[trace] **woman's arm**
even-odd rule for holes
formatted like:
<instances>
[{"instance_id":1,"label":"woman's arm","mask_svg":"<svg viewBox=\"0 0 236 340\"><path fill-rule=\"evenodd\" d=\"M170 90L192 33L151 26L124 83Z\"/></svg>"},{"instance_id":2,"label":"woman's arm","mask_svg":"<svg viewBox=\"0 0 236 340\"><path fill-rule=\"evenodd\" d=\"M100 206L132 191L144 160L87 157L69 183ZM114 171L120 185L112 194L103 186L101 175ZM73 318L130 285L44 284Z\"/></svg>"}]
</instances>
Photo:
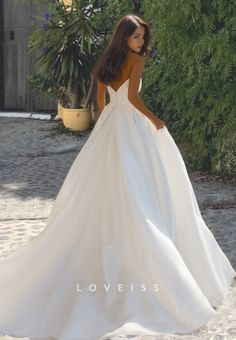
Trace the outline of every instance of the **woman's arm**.
<instances>
[{"instance_id":1,"label":"woman's arm","mask_svg":"<svg viewBox=\"0 0 236 340\"><path fill-rule=\"evenodd\" d=\"M105 84L98 80L97 81L97 93L96 98L97 102L100 112L100 114L103 110L106 104L106 88Z\"/></svg>"},{"instance_id":2,"label":"woman's arm","mask_svg":"<svg viewBox=\"0 0 236 340\"><path fill-rule=\"evenodd\" d=\"M147 117L148 117L155 126L159 128L163 127L164 122L161 120L147 108L140 97L138 92L139 88L140 79L144 68L145 61L145 57L139 56L138 55L134 57L133 64L131 68L131 72L129 81L128 96L129 101L141 112Z\"/></svg>"}]
</instances>

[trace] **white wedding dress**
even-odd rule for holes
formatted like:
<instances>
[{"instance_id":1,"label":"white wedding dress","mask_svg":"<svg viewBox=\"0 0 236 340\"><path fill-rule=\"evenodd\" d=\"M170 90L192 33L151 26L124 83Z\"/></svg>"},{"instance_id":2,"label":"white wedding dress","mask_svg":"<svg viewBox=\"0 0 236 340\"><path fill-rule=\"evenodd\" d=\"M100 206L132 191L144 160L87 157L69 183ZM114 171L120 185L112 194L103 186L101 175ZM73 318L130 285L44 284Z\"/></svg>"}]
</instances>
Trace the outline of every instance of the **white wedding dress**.
<instances>
[{"instance_id":1,"label":"white wedding dress","mask_svg":"<svg viewBox=\"0 0 236 340\"><path fill-rule=\"evenodd\" d=\"M128 99L128 80L116 91L108 86L110 101L103 110L87 141L73 163L58 194L44 230L36 237L22 246L14 254L0 261L0 333L18 336L35 337L53 336L60 340L85 340L112 339L118 336L133 336L166 333L188 333L206 324L217 313L213 307L222 304L236 273L203 220L180 152L166 127L158 130Z\"/></svg>"}]
</instances>

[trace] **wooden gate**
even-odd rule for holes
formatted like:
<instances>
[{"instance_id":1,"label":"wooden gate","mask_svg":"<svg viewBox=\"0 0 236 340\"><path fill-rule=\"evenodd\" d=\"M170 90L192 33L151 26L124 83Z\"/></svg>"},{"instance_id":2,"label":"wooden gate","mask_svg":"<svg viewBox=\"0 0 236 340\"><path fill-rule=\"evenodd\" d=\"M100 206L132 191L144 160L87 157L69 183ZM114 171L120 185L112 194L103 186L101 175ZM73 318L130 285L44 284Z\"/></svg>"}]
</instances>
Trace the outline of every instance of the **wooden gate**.
<instances>
[{"instance_id":1,"label":"wooden gate","mask_svg":"<svg viewBox=\"0 0 236 340\"><path fill-rule=\"evenodd\" d=\"M50 99L35 90L33 92L27 83L27 75L37 71L28 52L27 43L28 34L44 23L33 16L43 16L48 10L48 5L46 1L32 3L26 0L0 0L0 75L1 79L0 88L0 110L15 110L32 112L45 111L50 111L56 109L56 104L55 100Z\"/></svg>"}]
</instances>

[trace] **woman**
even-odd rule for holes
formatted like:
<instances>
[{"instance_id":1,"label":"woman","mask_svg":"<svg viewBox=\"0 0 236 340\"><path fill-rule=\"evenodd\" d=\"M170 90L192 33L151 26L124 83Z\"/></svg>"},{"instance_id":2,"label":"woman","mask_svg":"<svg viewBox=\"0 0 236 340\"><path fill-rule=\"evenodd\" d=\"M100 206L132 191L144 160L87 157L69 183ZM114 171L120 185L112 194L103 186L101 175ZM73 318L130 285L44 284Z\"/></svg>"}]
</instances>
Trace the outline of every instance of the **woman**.
<instances>
[{"instance_id":1,"label":"woman","mask_svg":"<svg viewBox=\"0 0 236 340\"><path fill-rule=\"evenodd\" d=\"M120 20L115 30L111 41L102 57L92 71L93 76L97 79L97 101L100 111L103 111L105 104L105 94L107 84L110 84L112 88L116 91L127 81L129 81L128 92L128 98L131 103L146 116L150 119L150 120L158 129L164 127L164 122L161 120L149 110L140 99L138 95L140 77L142 73L147 53L147 48L150 42L151 35L148 24L136 16L132 15L128 15ZM140 26L136 26L138 22Z\"/></svg>"},{"instance_id":2,"label":"woman","mask_svg":"<svg viewBox=\"0 0 236 340\"><path fill-rule=\"evenodd\" d=\"M216 313L215 308L223 303L235 273L231 265L203 220L181 154L163 122L146 107L138 95L141 85L141 77L150 37L149 26L140 18L131 14L121 19L117 25L110 43L92 71L98 83L97 99L101 114L89 138L72 165L56 199L45 229L36 237L0 263L0 331L11 335L34 337L52 336L62 340L92 340L165 333L189 333L206 324ZM107 105L105 100L106 88L111 98Z\"/></svg>"}]
</instances>

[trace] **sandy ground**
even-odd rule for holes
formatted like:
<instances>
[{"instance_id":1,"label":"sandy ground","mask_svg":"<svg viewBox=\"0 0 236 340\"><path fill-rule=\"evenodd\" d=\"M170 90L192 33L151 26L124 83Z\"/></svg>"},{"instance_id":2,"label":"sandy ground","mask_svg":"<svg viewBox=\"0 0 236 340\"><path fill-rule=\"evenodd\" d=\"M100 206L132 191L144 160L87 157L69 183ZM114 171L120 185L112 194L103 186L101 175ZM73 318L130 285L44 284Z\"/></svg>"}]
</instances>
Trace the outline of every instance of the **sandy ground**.
<instances>
[{"instance_id":1,"label":"sandy ground","mask_svg":"<svg viewBox=\"0 0 236 340\"><path fill-rule=\"evenodd\" d=\"M0 218L0 256L4 257L17 250L19 246L36 236L42 231L57 194L73 161L89 136L90 131L84 132L79 136L64 134L57 131L59 123L55 121L0 117ZM189 173L204 220L236 270L236 187L228 183L195 173ZM188 335L168 335L136 337L140 340L164 340L181 339L185 340L200 339L222 340L229 339L236 339L236 281L234 281L225 302L218 310L214 318L200 330ZM0 340L14 339L5 335L0 335Z\"/></svg>"}]
</instances>

